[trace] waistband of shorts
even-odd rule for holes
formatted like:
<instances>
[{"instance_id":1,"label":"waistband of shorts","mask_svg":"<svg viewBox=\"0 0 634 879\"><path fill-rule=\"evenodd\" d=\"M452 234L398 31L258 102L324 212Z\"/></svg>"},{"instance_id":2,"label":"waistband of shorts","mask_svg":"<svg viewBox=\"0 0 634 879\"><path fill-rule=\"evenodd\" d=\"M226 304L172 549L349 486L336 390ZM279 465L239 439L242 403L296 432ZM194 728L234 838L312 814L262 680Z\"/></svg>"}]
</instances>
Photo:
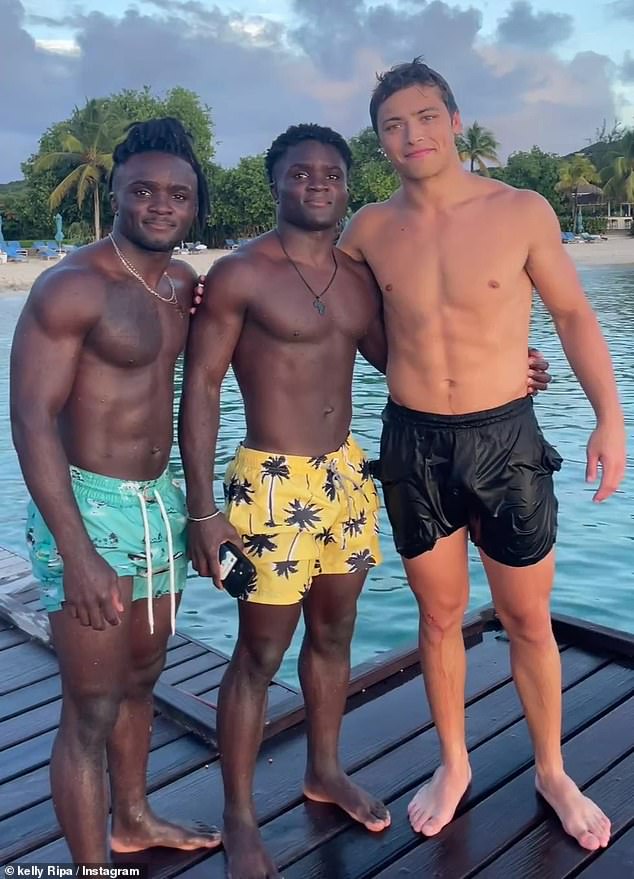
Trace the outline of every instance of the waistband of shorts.
<instances>
[{"instance_id":1,"label":"waistband of shorts","mask_svg":"<svg viewBox=\"0 0 634 879\"><path fill-rule=\"evenodd\" d=\"M475 412L452 415L448 414L430 413L413 410L397 404L389 397L383 413L383 421L387 423L399 421L417 426L435 429L479 428L499 422L506 421L533 411L533 400L531 396L525 396L494 408Z\"/></svg>"},{"instance_id":2,"label":"waistband of shorts","mask_svg":"<svg viewBox=\"0 0 634 879\"><path fill-rule=\"evenodd\" d=\"M153 500L157 492L163 492L171 487L173 477L168 467L157 479L140 481L126 480L95 473L70 465L70 472L71 480L74 491L90 498L116 504L124 504L128 502L138 503L138 495L141 494L145 500Z\"/></svg>"},{"instance_id":3,"label":"waistband of shorts","mask_svg":"<svg viewBox=\"0 0 634 879\"><path fill-rule=\"evenodd\" d=\"M296 474L313 471L328 467L329 463L341 461L345 456L347 451L360 453L360 447L350 433L343 444L336 450L317 456L309 457L285 454L278 452L268 452L250 448L240 444L237 448L234 459L238 467L255 468L261 468L269 461L279 461L286 464L292 472Z\"/></svg>"}]
</instances>

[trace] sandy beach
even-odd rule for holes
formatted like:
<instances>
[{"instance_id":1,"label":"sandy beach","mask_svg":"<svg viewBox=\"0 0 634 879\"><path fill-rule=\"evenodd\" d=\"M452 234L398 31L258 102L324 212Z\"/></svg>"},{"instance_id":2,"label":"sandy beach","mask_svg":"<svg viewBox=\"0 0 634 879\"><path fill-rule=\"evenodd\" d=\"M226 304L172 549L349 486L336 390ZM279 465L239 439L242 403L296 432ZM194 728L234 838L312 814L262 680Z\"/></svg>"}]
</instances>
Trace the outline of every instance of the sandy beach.
<instances>
[{"instance_id":1,"label":"sandy beach","mask_svg":"<svg viewBox=\"0 0 634 879\"><path fill-rule=\"evenodd\" d=\"M634 269L634 238L622 235L617 237L611 237L607 240L595 241L590 243L574 242L565 247L578 266L608 266L631 265ZM14 295L18 292L26 293L39 275L46 269L51 267L52 262L31 258L22 263L14 263L0 264L0 295ZM205 274L212 263L228 251L211 249L207 251L182 258L194 267L199 274Z\"/></svg>"}]
</instances>

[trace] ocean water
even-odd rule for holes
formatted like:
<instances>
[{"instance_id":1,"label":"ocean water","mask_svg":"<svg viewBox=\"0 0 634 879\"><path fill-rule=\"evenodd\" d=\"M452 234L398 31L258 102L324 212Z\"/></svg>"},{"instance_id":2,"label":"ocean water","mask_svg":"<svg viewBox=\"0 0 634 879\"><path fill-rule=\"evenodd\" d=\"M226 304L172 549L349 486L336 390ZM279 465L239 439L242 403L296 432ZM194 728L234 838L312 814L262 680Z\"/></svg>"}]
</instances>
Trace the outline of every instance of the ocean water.
<instances>
[{"instance_id":1,"label":"ocean water","mask_svg":"<svg viewBox=\"0 0 634 879\"><path fill-rule=\"evenodd\" d=\"M610 347L627 420L628 436L628 472L617 495L600 505L590 502L594 488L584 483L585 446L594 422L593 413L564 357L549 317L538 301L534 311L531 342L547 356L554 376L550 391L537 397L537 415L547 437L558 449L566 461L555 481L560 502L557 573L552 608L606 625L634 632L634 357L632 339L634 324L634 270L628 267L592 268L581 270L583 280ZM392 543L385 514L380 522L384 564L370 574L359 604L359 614L353 648L353 662L359 662L397 646L413 643L417 636L417 612ZM22 296L0 298L0 481L3 489L0 510L0 545L25 555L24 528L26 494L11 441L8 414L8 356L15 323L24 301ZM179 629L229 653L235 640L237 618L234 600L216 590L210 582L192 575L179 615ZM384 379L360 360L355 373L353 431L371 456L377 453L380 431L380 414L386 395ZM245 430L237 384L230 374L223 388L221 430L216 471L221 476ZM489 601L488 589L477 555L470 551L471 607ZM282 665L281 676L295 683L295 668L301 633L300 629ZM181 468L175 447L173 462L177 469ZM216 485L216 498L222 498L221 484Z\"/></svg>"}]
</instances>

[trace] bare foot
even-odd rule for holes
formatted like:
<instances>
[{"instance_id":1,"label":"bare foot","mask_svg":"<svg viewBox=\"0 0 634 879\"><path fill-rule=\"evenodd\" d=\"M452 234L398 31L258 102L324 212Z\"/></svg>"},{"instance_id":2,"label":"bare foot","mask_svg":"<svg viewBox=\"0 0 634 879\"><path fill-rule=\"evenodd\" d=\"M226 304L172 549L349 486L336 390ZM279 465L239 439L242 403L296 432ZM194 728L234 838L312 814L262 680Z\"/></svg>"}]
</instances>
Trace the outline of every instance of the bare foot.
<instances>
[{"instance_id":1,"label":"bare foot","mask_svg":"<svg viewBox=\"0 0 634 879\"><path fill-rule=\"evenodd\" d=\"M225 813L223 833L223 840L228 862L228 879L279 879L280 875L265 849L256 820L253 816L230 816Z\"/></svg>"},{"instance_id":2,"label":"bare foot","mask_svg":"<svg viewBox=\"0 0 634 879\"><path fill-rule=\"evenodd\" d=\"M565 831L574 838L583 848L593 851L607 846L610 838L611 826L609 819L593 801L583 795L573 780L563 772L548 779L536 777L536 788L557 814Z\"/></svg>"},{"instance_id":3,"label":"bare foot","mask_svg":"<svg viewBox=\"0 0 634 879\"><path fill-rule=\"evenodd\" d=\"M317 802L337 805L355 820L372 832L380 832L389 826L391 822L390 814L385 805L358 786L339 768L330 777L320 776L308 772L304 784L304 793L307 798Z\"/></svg>"},{"instance_id":4,"label":"bare foot","mask_svg":"<svg viewBox=\"0 0 634 879\"><path fill-rule=\"evenodd\" d=\"M439 833L452 819L459 803L464 795L471 780L471 770L469 765L467 761L463 765L456 767L449 767L442 764L436 771L431 780L421 787L409 804L408 813L411 825L415 832L428 836L433 836Z\"/></svg>"},{"instance_id":5,"label":"bare foot","mask_svg":"<svg viewBox=\"0 0 634 879\"><path fill-rule=\"evenodd\" d=\"M221 842L220 832L214 827L207 827L200 822L192 828L186 828L158 818L149 809L136 818L124 821L115 819L111 837L111 851L121 853L130 853L154 847L164 847L185 850L195 850L201 848L217 848Z\"/></svg>"}]
</instances>

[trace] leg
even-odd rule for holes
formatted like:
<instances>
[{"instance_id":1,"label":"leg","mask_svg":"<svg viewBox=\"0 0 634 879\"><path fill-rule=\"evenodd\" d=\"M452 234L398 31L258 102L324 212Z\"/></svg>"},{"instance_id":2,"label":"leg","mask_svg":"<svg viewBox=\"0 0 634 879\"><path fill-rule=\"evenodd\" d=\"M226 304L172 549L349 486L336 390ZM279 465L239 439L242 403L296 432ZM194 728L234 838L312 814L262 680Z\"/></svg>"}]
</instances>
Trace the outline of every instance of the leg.
<instances>
[{"instance_id":1,"label":"leg","mask_svg":"<svg viewBox=\"0 0 634 879\"><path fill-rule=\"evenodd\" d=\"M464 699L466 660L462 631L462 622L468 599L468 580L466 530L462 529L438 541L432 550L413 559L403 561L409 583L418 602L420 615L419 638L422 671L432 715L440 741L442 763L430 781L421 788L409 804L408 811L413 829L427 836L436 835L451 819L472 777L465 742L464 713Z\"/></svg>"},{"instance_id":2,"label":"leg","mask_svg":"<svg viewBox=\"0 0 634 879\"><path fill-rule=\"evenodd\" d=\"M567 833L575 837L582 847L592 850L608 845L611 824L601 810L580 792L577 786L564 772L561 750L561 672L559 652L552 632L549 603L554 573L554 549L544 559L529 567L511 567L500 564L481 552L497 612L509 636L513 675L524 709L535 751L537 789L557 813Z\"/></svg>"},{"instance_id":3,"label":"leg","mask_svg":"<svg viewBox=\"0 0 634 879\"><path fill-rule=\"evenodd\" d=\"M350 647L356 615L357 600L366 577L366 572L339 575L322 575L315 578L304 602L306 632L299 659L300 678L307 711L308 762L304 787L305 796L315 801L337 804L352 817L373 831L384 830L391 821L386 807L353 783L345 774L339 762L338 745L341 722L345 705L350 673Z\"/></svg>"},{"instance_id":4,"label":"leg","mask_svg":"<svg viewBox=\"0 0 634 879\"><path fill-rule=\"evenodd\" d=\"M130 615L128 684L122 700L117 721L108 742L108 760L112 798L112 830L111 849L117 852L130 852L157 846L186 850L217 847L220 843L220 835L216 830L188 829L157 818L150 809L146 796L146 776L153 717L153 704L152 691L165 662L167 640L170 632L170 596L163 596L154 601L155 623L155 635L150 635L147 618L147 601L141 600L133 601Z\"/></svg>"},{"instance_id":5,"label":"leg","mask_svg":"<svg viewBox=\"0 0 634 879\"><path fill-rule=\"evenodd\" d=\"M120 580L125 609L120 626L108 626L103 632L84 627L71 614L68 608L50 614L51 627L62 679L62 710L59 730L53 746L50 770L52 795L56 813L75 863L103 863L108 861L107 830L106 743L115 724L125 689L129 662L130 609L132 584L130 578Z\"/></svg>"},{"instance_id":6,"label":"leg","mask_svg":"<svg viewBox=\"0 0 634 879\"><path fill-rule=\"evenodd\" d=\"M257 824L252 795L253 779L257 755L262 737L265 715L267 690L295 631L300 613L300 605L269 605L239 601L239 630L237 643L221 685L218 708L218 733L225 798L223 838L228 859L230 879L271 879L279 875L264 848Z\"/></svg>"}]
</instances>

